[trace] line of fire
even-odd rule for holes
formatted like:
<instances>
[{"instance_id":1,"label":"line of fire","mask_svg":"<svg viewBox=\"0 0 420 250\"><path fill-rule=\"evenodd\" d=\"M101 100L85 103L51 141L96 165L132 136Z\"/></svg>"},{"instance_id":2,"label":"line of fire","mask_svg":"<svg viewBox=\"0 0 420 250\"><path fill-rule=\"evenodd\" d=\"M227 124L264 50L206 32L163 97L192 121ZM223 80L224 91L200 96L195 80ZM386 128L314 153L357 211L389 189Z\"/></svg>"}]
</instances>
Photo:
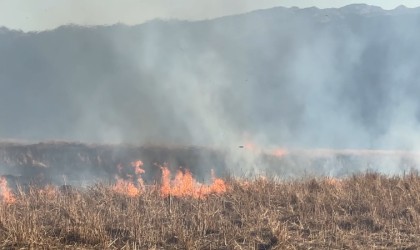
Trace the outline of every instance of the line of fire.
<instances>
[{"instance_id":1,"label":"line of fire","mask_svg":"<svg viewBox=\"0 0 420 250\"><path fill-rule=\"evenodd\" d=\"M170 196L203 198L211 194L222 194L229 188L223 179L231 175L247 177L264 176L276 176L280 178L289 178L305 176L327 176L337 180L355 173L366 171L375 171L375 167L382 168L388 163L390 173L410 171L416 168L420 154L416 152L402 151L368 150L295 149L293 150L282 148L263 149L252 143L245 143L230 151L207 147L147 145L146 146L91 144L68 142L48 142L31 144L27 143L3 142L0 146L0 164L3 175L0 180L0 193L4 202L14 202L13 191L28 185L67 187L81 187L104 182L112 185L115 192L132 197L140 196L148 187L158 189L162 197ZM231 160L232 154L236 155L235 161ZM252 169L254 163L258 171Z\"/></svg>"}]
</instances>

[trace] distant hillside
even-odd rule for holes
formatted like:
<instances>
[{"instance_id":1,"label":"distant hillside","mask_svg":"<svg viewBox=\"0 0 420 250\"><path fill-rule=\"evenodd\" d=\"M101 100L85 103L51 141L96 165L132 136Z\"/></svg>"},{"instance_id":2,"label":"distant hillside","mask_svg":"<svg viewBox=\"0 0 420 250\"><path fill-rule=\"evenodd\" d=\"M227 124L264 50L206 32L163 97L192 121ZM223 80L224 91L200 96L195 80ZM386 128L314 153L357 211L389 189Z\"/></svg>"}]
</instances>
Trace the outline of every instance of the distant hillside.
<instances>
[{"instance_id":1,"label":"distant hillside","mask_svg":"<svg viewBox=\"0 0 420 250\"><path fill-rule=\"evenodd\" d=\"M205 21L155 21L135 26L116 25L103 27L64 26L51 31L26 33L0 28L0 137L32 140L65 139L93 142L152 142L227 145L236 145L249 138L265 145L272 144L294 147L306 147L415 148L419 139L420 100L418 96L420 89L420 9L409 9L402 7L389 11L366 5L352 5L338 9L319 9L277 8Z\"/></svg>"}]
</instances>

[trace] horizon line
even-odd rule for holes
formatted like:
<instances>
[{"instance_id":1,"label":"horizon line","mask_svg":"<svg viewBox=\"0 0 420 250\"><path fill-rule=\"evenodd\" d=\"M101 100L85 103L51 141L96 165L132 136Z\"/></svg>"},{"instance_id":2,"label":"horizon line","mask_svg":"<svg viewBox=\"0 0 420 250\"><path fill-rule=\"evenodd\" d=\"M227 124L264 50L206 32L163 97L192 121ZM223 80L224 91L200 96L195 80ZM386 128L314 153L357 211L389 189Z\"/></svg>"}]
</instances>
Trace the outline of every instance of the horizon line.
<instances>
[{"instance_id":1,"label":"horizon line","mask_svg":"<svg viewBox=\"0 0 420 250\"><path fill-rule=\"evenodd\" d=\"M258 12L271 10L275 9L302 10L312 9L323 10L337 10L350 7L351 6L367 6L380 9L380 11L385 12L390 12L403 9L407 11L412 11L420 8L420 6L414 7L408 7L402 4L392 9L385 9L380 6L363 3L355 3L337 7L331 7L321 8L316 6L304 7L291 6L291 7L280 6L258 9L241 13L227 15L217 16L211 18L193 19L172 18L168 18L158 17L134 24L130 24L120 21L112 23L96 24L87 24L73 23L59 24L53 28L24 30L20 29L12 28L5 25L0 25L0 31L5 29L9 31L24 33L35 33L50 32L65 27L92 28L99 28L117 26L121 26L134 27L143 25L154 22L198 22L218 20L218 19L234 17L250 14Z\"/></svg>"}]
</instances>

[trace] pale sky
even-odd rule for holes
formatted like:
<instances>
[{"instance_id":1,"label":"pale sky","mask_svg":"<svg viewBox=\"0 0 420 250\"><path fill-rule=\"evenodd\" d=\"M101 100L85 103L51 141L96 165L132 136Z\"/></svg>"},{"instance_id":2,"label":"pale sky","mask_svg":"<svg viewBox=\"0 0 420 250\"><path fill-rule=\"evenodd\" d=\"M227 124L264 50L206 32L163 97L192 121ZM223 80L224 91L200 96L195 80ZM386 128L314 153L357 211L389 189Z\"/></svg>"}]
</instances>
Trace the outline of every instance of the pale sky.
<instances>
[{"instance_id":1,"label":"pale sky","mask_svg":"<svg viewBox=\"0 0 420 250\"><path fill-rule=\"evenodd\" d=\"M9 28L27 31L52 29L64 24L95 25L107 25L117 23L122 23L131 25L140 23L157 18L166 19L198 20L248 12L253 10L270 8L278 6L293 7L291 6L304 7L310 7L315 6L320 8L339 7L354 3L364 3L379 6L385 9L392 9L400 5L404 5L408 7L420 7L420 0L379 0L363 1L341 0L226 0L0 0L0 27L4 26Z\"/></svg>"}]
</instances>

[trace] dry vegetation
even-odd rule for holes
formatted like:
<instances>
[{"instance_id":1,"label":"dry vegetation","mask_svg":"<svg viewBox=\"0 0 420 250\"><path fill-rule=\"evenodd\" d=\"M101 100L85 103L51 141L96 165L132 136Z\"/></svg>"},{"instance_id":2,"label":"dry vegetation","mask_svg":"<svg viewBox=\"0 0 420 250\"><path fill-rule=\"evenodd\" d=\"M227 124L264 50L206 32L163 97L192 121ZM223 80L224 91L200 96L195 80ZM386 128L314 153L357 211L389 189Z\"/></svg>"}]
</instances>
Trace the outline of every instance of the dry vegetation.
<instances>
[{"instance_id":1,"label":"dry vegetation","mask_svg":"<svg viewBox=\"0 0 420 250\"><path fill-rule=\"evenodd\" d=\"M52 187L21 189L15 193L16 201L8 204L4 202L0 205L0 246L4 249L48 248L109 249L311 249L373 249L416 249L420 244L420 175L410 174L403 177L387 177L372 173L367 173L342 180L326 179L310 179L298 181L278 182L262 178L247 182L230 179L225 180L230 186L225 194L213 194L201 199L173 197L162 197L158 186L148 186L140 196L131 197L116 193L110 185L99 185L77 190L67 186L59 188Z\"/></svg>"}]
</instances>

